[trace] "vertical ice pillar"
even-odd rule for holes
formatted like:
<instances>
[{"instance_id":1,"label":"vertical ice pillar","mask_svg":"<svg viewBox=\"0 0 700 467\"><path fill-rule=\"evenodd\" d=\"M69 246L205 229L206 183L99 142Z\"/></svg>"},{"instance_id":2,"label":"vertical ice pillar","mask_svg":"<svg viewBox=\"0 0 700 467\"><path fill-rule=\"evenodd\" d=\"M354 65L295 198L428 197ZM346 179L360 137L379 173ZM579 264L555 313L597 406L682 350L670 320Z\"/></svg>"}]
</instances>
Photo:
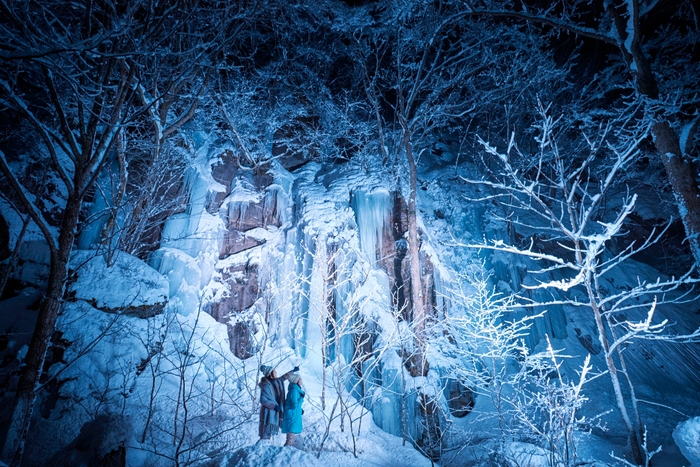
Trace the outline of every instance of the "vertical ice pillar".
<instances>
[{"instance_id":1,"label":"vertical ice pillar","mask_svg":"<svg viewBox=\"0 0 700 467\"><path fill-rule=\"evenodd\" d=\"M348 276L349 271L340 271L340 277L339 284L334 291L336 322L343 323L352 318L352 310L348 309L354 288ZM355 349L354 336L349 333L345 333L337 337L335 344L337 353L341 355L349 362L353 361ZM352 328L352 324L348 323L345 327Z\"/></svg>"},{"instance_id":2,"label":"vertical ice pillar","mask_svg":"<svg viewBox=\"0 0 700 467\"><path fill-rule=\"evenodd\" d=\"M382 360L380 368L381 378L381 387L376 389L382 394L376 401L372 411L374 423L388 433L398 436L402 436L403 432L403 424L405 413L401 410L404 405L404 387L401 358L394 352L387 352ZM379 408L375 405L379 403Z\"/></svg>"},{"instance_id":3,"label":"vertical ice pillar","mask_svg":"<svg viewBox=\"0 0 700 467\"><path fill-rule=\"evenodd\" d=\"M202 242L206 237L205 232L200 232L200 224L204 215L208 192L207 182L201 177L195 168L189 168L186 173L185 182L188 193L187 204L185 212L172 215L164 224L161 243L163 247L175 248L186 253L192 257L196 257L201 250Z\"/></svg>"},{"instance_id":4,"label":"vertical ice pillar","mask_svg":"<svg viewBox=\"0 0 700 467\"><path fill-rule=\"evenodd\" d=\"M304 224L298 225L297 242L294 249L296 261L296 268L295 279L297 283L294 288L295 290L292 302L292 316L290 320L291 332L291 343L292 348L298 349L301 357L306 357L307 351L306 345L309 328L309 310L311 301L313 272L315 248L315 243L310 238Z\"/></svg>"},{"instance_id":5,"label":"vertical ice pillar","mask_svg":"<svg viewBox=\"0 0 700 467\"><path fill-rule=\"evenodd\" d=\"M271 293L269 315L271 338L279 340L282 344L294 345L291 324L293 311L296 307L299 296L297 276L298 250L298 228L291 228L285 232L283 256L274 274L272 288L268 291Z\"/></svg>"},{"instance_id":6,"label":"vertical ice pillar","mask_svg":"<svg viewBox=\"0 0 700 467\"><path fill-rule=\"evenodd\" d=\"M355 219L358 229L361 250L366 254L371 264L375 264L378 258L377 251L382 252L382 242L384 226L393 206L393 200L388 191L384 190L377 190L370 193L359 191L352 194L351 203L355 215Z\"/></svg>"}]
</instances>

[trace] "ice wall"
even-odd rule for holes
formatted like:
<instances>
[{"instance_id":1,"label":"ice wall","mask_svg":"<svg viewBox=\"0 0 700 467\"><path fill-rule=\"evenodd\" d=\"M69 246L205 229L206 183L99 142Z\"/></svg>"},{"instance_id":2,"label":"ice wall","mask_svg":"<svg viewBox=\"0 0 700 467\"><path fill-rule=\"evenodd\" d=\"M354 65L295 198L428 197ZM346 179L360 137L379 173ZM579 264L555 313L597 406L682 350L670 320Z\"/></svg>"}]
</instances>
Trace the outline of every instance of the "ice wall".
<instances>
[{"instance_id":1,"label":"ice wall","mask_svg":"<svg viewBox=\"0 0 700 467\"><path fill-rule=\"evenodd\" d=\"M218 252L223 233L223 225L221 219L208 213L205 208L212 195L211 180L196 168L189 168L185 178L188 195L186 208L185 212L171 215L164 225L161 240L161 246L165 248L173 248L181 251L194 258L209 255L214 251Z\"/></svg>"}]
</instances>

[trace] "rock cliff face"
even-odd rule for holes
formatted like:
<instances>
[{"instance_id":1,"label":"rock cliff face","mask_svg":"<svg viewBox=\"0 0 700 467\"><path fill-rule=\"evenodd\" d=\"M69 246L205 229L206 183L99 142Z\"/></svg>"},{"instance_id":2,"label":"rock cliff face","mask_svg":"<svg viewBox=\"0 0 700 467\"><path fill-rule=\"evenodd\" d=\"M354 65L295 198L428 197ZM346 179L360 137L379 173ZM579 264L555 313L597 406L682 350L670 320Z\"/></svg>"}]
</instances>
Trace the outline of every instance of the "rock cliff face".
<instances>
[{"instance_id":1,"label":"rock cliff face","mask_svg":"<svg viewBox=\"0 0 700 467\"><path fill-rule=\"evenodd\" d=\"M267 166L254 170L239 168L231 154L224 151L210 167L210 175L221 191L207 194L203 210L220 221L220 230L217 234L218 255L212 265L214 271L208 284L203 284L205 291L204 308L218 321L228 325L231 349L236 356L243 359L252 357L261 345L255 336L260 330L260 316L265 327L272 326L270 330L281 334L277 338L294 342L304 332L279 326L285 322L308 313L314 259L318 256L319 239L324 239L325 258L336 257L339 243L353 244L353 256L359 256L372 268L377 268L386 274L390 306L401 311L403 319L410 321L411 303L409 261L406 237L406 203L398 193L379 190L375 187L354 185L352 175L347 183L340 183L335 172L346 170L342 167L320 165L311 170L300 170L307 175L291 174L282 166ZM435 312L434 268L429 258L421 255L424 293ZM337 273L334 266L323 274L328 291L336 288ZM329 293L325 305L334 311L343 308L338 294ZM289 288L282 303L280 296L271 299L269 288ZM330 212L324 207L317 209L319 204L331 203L337 212ZM273 316L286 310L292 317ZM201 252L189 251L190 256L197 257Z\"/></svg>"},{"instance_id":2,"label":"rock cliff face","mask_svg":"<svg viewBox=\"0 0 700 467\"><path fill-rule=\"evenodd\" d=\"M267 241L267 232L278 229L282 222L278 200L279 191L272 176L267 173L268 167L253 171L239 169L230 153L224 153L212 167L211 177L226 189L217 193L204 209L220 218L223 225L218 252L218 259L210 288L218 289L219 293L206 304L206 310L218 321L227 325L231 350L238 358L245 359L254 355L259 345L254 336L259 331L249 315L261 295L260 265L257 256Z\"/></svg>"}]
</instances>

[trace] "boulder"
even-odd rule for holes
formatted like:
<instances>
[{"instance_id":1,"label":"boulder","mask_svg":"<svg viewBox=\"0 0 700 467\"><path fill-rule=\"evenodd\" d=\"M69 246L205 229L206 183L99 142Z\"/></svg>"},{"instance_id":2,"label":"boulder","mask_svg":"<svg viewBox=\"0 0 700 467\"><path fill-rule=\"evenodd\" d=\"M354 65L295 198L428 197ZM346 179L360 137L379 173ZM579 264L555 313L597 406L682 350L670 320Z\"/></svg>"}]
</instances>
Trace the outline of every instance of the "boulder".
<instances>
[{"instance_id":1,"label":"boulder","mask_svg":"<svg viewBox=\"0 0 700 467\"><path fill-rule=\"evenodd\" d=\"M169 296L169 284L167 279L156 270L137 258L122 252L115 252L108 266L105 256L93 250L77 250L72 253L69 266L73 279L68 286L68 294L75 299L87 302L96 308L106 312L117 313L145 318L153 316L162 312Z\"/></svg>"},{"instance_id":2,"label":"boulder","mask_svg":"<svg viewBox=\"0 0 700 467\"><path fill-rule=\"evenodd\" d=\"M127 417L119 414L103 414L98 416L93 420L84 424L76 438L64 448L52 456L44 465L48 466L80 467L87 466L112 467L126 467L126 450L133 433L133 429Z\"/></svg>"}]
</instances>

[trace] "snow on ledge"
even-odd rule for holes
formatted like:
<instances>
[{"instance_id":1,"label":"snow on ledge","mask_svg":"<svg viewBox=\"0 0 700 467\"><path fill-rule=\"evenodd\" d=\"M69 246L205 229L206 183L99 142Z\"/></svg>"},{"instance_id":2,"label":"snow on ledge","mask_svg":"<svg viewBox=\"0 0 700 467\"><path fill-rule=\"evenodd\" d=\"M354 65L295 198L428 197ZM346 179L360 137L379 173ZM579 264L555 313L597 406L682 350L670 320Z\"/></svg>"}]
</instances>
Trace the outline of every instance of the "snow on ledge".
<instances>
[{"instance_id":1,"label":"snow on ledge","mask_svg":"<svg viewBox=\"0 0 700 467\"><path fill-rule=\"evenodd\" d=\"M148 317L160 313L168 300L169 292L169 284L166 278L142 261L137 258L122 252L116 252L112 261L112 266L108 267L105 257L93 250L77 250L72 253L69 268L76 274L76 280L69 284L68 292L74 294L76 299L82 300L103 311L120 313L142 317Z\"/></svg>"}]
</instances>

